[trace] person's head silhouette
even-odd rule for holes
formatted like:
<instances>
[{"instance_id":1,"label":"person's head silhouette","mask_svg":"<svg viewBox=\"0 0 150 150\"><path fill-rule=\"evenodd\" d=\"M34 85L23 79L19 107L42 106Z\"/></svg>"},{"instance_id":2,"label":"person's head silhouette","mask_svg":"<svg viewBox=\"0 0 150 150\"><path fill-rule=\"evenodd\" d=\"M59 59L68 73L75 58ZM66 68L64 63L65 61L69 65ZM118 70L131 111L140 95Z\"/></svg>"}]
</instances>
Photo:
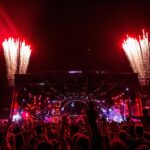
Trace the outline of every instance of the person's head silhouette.
<instances>
[{"instance_id":1,"label":"person's head silhouette","mask_svg":"<svg viewBox=\"0 0 150 150\"><path fill-rule=\"evenodd\" d=\"M143 107L142 113L143 111L143 116L148 116L148 109L144 108Z\"/></svg>"}]
</instances>

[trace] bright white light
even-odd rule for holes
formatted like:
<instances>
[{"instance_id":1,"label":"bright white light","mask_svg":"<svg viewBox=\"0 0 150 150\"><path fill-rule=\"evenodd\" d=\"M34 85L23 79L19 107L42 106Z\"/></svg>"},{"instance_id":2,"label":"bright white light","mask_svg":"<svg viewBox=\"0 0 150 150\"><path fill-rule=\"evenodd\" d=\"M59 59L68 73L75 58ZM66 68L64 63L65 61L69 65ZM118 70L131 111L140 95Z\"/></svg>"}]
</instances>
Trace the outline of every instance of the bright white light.
<instances>
[{"instance_id":1,"label":"bright white light","mask_svg":"<svg viewBox=\"0 0 150 150\"><path fill-rule=\"evenodd\" d=\"M113 111L111 110L113 109L109 108L109 112Z\"/></svg>"},{"instance_id":2,"label":"bright white light","mask_svg":"<svg viewBox=\"0 0 150 150\"><path fill-rule=\"evenodd\" d=\"M106 109L102 109L104 108L101 109L103 113L106 113Z\"/></svg>"},{"instance_id":3,"label":"bright white light","mask_svg":"<svg viewBox=\"0 0 150 150\"><path fill-rule=\"evenodd\" d=\"M150 47L148 39L148 33L145 33L143 30L143 34L141 38L140 36L138 40L134 38L128 37L127 38L123 43L122 46L129 61L132 68L135 73L138 73L140 83L142 84L140 85L148 85L150 80L150 66L149 68L150 62Z\"/></svg>"},{"instance_id":4,"label":"bright white light","mask_svg":"<svg viewBox=\"0 0 150 150\"><path fill-rule=\"evenodd\" d=\"M64 111L64 107L63 108L62 106L61 111Z\"/></svg>"},{"instance_id":5,"label":"bright white light","mask_svg":"<svg viewBox=\"0 0 150 150\"><path fill-rule=\"evenodd\" d=\"M126 88L125 91L129 91L129 88Z\"/></svg>"},{"instance_id":6,"label":"bright white light","mask_svg":"<svg viewBox=\"0 0 150 150\"><path fill-rule=\"evenodd\" d=\"M74 71L72 70L67 72L70 74L81 74L83 72L81 71Z\"/></svg>"},{"instance_id":7,"label":"bright white light","mask_svg":"<svg viewBox=\"0 0 150 150\"><path fill-rule=\"evenodd\" d=\"M2 44L4 50L4 54L6 62L7 70L7 74L8 80L10 80L11 83L13 79L14 81L14 74L16 73L17 67L17 53L19 45L19 41L17 40L12 39L14 38L9 38L8 40L4 40L4 42Z\"/></svg>"},{"instance_id":8,"label":"bright white light","mask_svg":"<svg viewBox=\"0 0 150 150\"><path fill-rule=\"evenodd\" d=\"M15 115L13 115L13 121L17 121L21 119L21 117L18 113Z\"/></svg>"},{"instance_id":9,"label":"bright white light","mask_svg":"<svg viewBox=\"0 0 150 150\"><path fill-rule=\"evenodd\" d=\"M20 43L20 60L19 73L21 74L25 74L27 70L29 63L31 52L30 46L25 44L25 42L21 42L23 43Z\"/></svg>"},{"instance_id":10,"label":"bright white light","mask_svg":"<svg viewBox=\"0 0 150 150\"><path fill-rule=\"evenodd\" d=\"M4 50L4 54L6 62L7 70L7 77L9 81L9 83L13 85L14 79L14 75L17 73L21 74L25 74L27 70L29 63L31 52L30 46L25 44L25 42L22 42L19 40L18 39L16 40L12 38L9 38L7 41L6 38L2 44Z\"/></svg>"},{"instance_id":11,"label":"bright white light","mask_svg":"<svg viewBox=\"0 0 150 150\"><path fill-rule=\"evenodd\" d=\"M75 105L72 101L71 106L72 107L76 106Z\"/></svg>"}]
</instances>

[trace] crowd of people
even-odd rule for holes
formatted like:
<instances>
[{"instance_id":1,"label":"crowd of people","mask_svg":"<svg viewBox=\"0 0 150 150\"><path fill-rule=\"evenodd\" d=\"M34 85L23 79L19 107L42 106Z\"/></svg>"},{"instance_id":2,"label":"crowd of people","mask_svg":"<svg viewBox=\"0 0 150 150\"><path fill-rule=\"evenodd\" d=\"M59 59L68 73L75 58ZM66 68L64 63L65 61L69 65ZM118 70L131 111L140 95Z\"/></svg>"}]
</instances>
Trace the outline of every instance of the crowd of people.
<instances>
[{"instance_id":1,"label":"crowd of people","mask_svg":"<svg viewBox=\"0 0 150 150\"><path fill-rule=\"evenodd\" d=\"M132 121L130 115L125 121L120 123L112 122L106 122L105 118L97 119L99 118L93 102L89 102L88 108L85 112L85 116L84 119L79 119L77 120L73 119L69 120L69 116L66 115L62 116L60 121L56 123L45 122L44 120L21 120L17 122L13 122L10 120L7 122L0 123L0 150L150 150L150 125L149 118L147 115L146 110L144 110L143 117L135 118L140 120L140 122Z\"/></svg>"}]
</instances>

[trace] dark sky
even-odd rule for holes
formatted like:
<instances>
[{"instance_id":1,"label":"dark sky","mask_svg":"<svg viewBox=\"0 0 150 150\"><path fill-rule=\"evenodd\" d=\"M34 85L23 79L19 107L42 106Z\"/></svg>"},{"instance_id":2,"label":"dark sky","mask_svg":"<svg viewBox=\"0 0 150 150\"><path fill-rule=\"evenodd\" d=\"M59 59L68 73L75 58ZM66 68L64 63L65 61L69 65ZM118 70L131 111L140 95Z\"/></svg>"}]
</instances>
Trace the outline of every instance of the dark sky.
<instances>
[{"instance_id":1,"label":"dark sky","mask_svg":"<svg viewBox=\"0 0 150 150\"><path fill-rule=\"evenodd\" d=\"M118 72L126 72L131 71L129 64L121 46L122 41L126 36L126 34L136 35L141 34L142 29L150 30L150 4L143 1L134 1L130 2L121 0L111 2L112 0L108 1L92 2L80 2L76 0L65 1L35 0L0 0L0 32L1 40L10 35L15 37L20 36L30 43L32 48L32 54L28 72L39 72L51 70L68 70L72 69L85 70L108 70ZM1 59L3 60L1 53Z\"/></svg>"}]
</instances>

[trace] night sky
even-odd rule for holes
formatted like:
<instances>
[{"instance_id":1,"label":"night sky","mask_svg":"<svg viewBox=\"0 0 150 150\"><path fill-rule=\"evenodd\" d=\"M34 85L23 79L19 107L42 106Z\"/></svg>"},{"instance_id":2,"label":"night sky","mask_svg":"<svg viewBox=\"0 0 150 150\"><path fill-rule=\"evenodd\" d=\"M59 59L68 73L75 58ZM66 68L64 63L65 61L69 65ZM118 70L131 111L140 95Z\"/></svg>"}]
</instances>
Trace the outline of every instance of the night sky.
<instances>
[{"instance_id":1,"label":"night sky","mask_svg":"<svg viewBox=\"0 0 150 150\"><path fill-rule=\"evenodd\" d=\"M25 41L30 44L33 49L28 72L33 73L54 70L108 70L114 72L132 72L130 66L121 46L122 41L126 36L126 34L133 35L141 34L143 28L150 32L150 4L143 1L132 1L132 3L127 1L121 2L121 0L110 2L112 1L90 2L80 2L76 0L65 1L35 0L0 0L0 42L5 38L10 36L15 37L20 37L27 40ZM3 53L1 49L0 60L1 66L4 66Z\"/></svg>"}]
</instances>

